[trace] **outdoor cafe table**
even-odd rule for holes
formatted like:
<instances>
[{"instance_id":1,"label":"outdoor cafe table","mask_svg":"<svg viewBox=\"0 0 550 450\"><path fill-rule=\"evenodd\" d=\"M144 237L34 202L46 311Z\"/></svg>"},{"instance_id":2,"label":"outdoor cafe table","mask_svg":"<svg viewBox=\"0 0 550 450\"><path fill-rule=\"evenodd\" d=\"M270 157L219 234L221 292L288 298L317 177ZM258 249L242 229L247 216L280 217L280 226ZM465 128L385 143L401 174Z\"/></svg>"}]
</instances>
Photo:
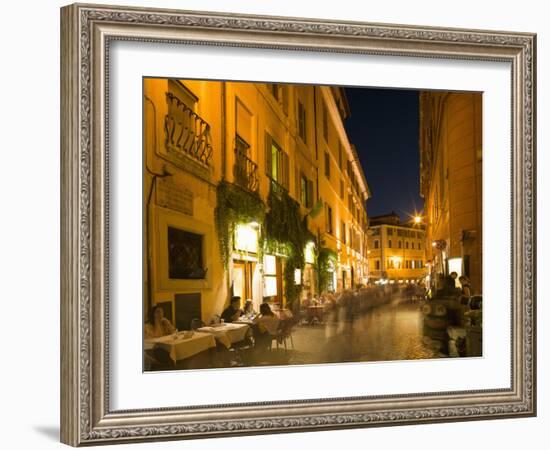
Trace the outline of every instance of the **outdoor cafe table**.
<instances>
[{"instance_id":1,"label":"outdoor cafe table","mask_svg":"<svg viewBox=\"0 0 550 450\"><path fill-rule=\"evenodd\" d=\"M314 306L309 306L307 310L308 312L308 319L312 321L315 317L318 321L322 322L323 321L324 311L324 306L322 305L312 305Z\"/></svg>"},{"instance_id":2,"label":"outdoor cafe table","mask_svg":"<svg viewBox=\"0 0 550 450\"><path fill-rule=\"evenodd\" d=\"M208 333L226 347L230 348L233 343L239 342L245 339L249 326L248 324L240 323L225 323L212 326L199 327L197 331L201 332Z\"/></svg>"},{"instance_id":3,"label":"outdoor cafe table","mask_svg":"<svg viewBox=\"0 0 550 450\"><path fill-rule=\"evenodd\" d=\"M211 348L216 347L215 337L209 333L197 332L193 332L192 336L184 338L184 332L180 332L175 339L173 334L155 338L144 339L145 347L146 348L158 347L166 351L174 363L181 360L189 358Z\"/></svg>"}]
</instances>

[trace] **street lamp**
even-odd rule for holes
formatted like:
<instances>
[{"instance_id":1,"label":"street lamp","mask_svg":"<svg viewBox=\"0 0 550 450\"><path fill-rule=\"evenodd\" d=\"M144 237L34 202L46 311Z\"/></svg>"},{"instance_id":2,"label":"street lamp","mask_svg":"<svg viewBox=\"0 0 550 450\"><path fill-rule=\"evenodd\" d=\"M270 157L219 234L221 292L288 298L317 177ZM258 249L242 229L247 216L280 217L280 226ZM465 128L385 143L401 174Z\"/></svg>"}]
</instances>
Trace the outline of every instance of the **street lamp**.
<instances>
[{"instance_id":1,"label":"street lamp","mask_svg":"<svg viewBox=\"0 0 550 450\"><path fill-rule=\"evenodd\" d=\"M414 223L416 224L420 224L422 220L421 216L417 215L414 218Z\"/></svg>"}]
</instances>

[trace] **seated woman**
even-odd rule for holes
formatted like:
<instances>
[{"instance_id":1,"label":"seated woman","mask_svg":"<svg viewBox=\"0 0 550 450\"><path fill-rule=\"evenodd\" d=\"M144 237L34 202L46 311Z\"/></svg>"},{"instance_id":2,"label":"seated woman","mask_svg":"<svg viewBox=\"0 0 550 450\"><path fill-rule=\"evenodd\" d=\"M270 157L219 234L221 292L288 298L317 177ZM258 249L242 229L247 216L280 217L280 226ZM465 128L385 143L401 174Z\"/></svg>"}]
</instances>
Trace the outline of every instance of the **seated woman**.
<instances>
[{"instance_id":1,"label":"seated woman","mask_svg":"<svg viewBox=\"0 0 550 450\"><path fill-rule=\"evenodd\" d=\"M255 346L259 349L267 349L271 344L272 336L276 336L279 328L279 319L275 316L268 303L262 303L260 306L260 315L254 319L255 331Z\"/></svg>"},{"instance_id":2,"label":"seated woman","mask_svg":"<svg viewBox=\"0 0 550 450\"><path fill-rule=\"evenodd\" d=\"M158 305L151 307L149 312L149 316L148 321L145 325L145 338L155 338L160 337L171 334L175 331L174 327L168 319L164 317L164 311L162 307Z\"/></svg>"},{"instance_id":3,"label":"seated woman","mask_svg":"<svg viewBox=\"0 0 550 450\"><path fill-rule=\"evenodd\" d=\"M168 319L164 317L164 311L162 307L158 305L151 307L149 314L148 321L144 327L144 335L145 339L156 338L171 334L175 332L175 328ZM151 349L144 352L145 364L150 368L164 368L167 366L171 365L171 360L167 351L156 346Z\"/></svg>"}]
</instances>

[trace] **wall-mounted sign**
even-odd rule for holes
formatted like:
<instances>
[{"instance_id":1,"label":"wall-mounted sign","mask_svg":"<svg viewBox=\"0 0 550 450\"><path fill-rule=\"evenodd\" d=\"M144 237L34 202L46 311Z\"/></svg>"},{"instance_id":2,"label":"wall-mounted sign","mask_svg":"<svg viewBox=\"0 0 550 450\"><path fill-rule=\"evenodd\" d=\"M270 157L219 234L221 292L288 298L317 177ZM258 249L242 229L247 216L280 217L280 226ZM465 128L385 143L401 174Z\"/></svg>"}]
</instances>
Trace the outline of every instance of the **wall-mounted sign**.
<instances>
[{"instance_id":1,"label":"wall-mounted sign","mask_svg":"<svg viewBox=\"0 0 550 450\"><path fill-rule=\"evenodd\" d=\"M176 182L170 177L157 179L156 194L156 202L159 206L174 210L193 217L193 195L192 191L182 184Z\"/></svg>"}]
</instances>

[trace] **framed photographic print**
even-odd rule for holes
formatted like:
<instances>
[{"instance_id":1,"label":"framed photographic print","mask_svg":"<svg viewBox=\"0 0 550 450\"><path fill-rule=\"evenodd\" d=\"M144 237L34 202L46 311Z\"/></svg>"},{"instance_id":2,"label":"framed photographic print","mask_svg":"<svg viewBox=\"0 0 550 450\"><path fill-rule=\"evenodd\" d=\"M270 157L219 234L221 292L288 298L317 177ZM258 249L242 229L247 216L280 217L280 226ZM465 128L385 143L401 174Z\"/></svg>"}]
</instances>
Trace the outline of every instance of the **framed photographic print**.
<instances>
[{"instance_id":1,"label":"framed photographic print","mask_svg":"<svg viewBox=\"0 0 550 450\"><path fill-rule=\"evenodd\" d=\"M535 134L536 38L534 34L211 13L77 4L61 8L62 166L62 441L73 446L129 442L529 416L536 415L535 282Z\"/></svg>"}]
</instances>

